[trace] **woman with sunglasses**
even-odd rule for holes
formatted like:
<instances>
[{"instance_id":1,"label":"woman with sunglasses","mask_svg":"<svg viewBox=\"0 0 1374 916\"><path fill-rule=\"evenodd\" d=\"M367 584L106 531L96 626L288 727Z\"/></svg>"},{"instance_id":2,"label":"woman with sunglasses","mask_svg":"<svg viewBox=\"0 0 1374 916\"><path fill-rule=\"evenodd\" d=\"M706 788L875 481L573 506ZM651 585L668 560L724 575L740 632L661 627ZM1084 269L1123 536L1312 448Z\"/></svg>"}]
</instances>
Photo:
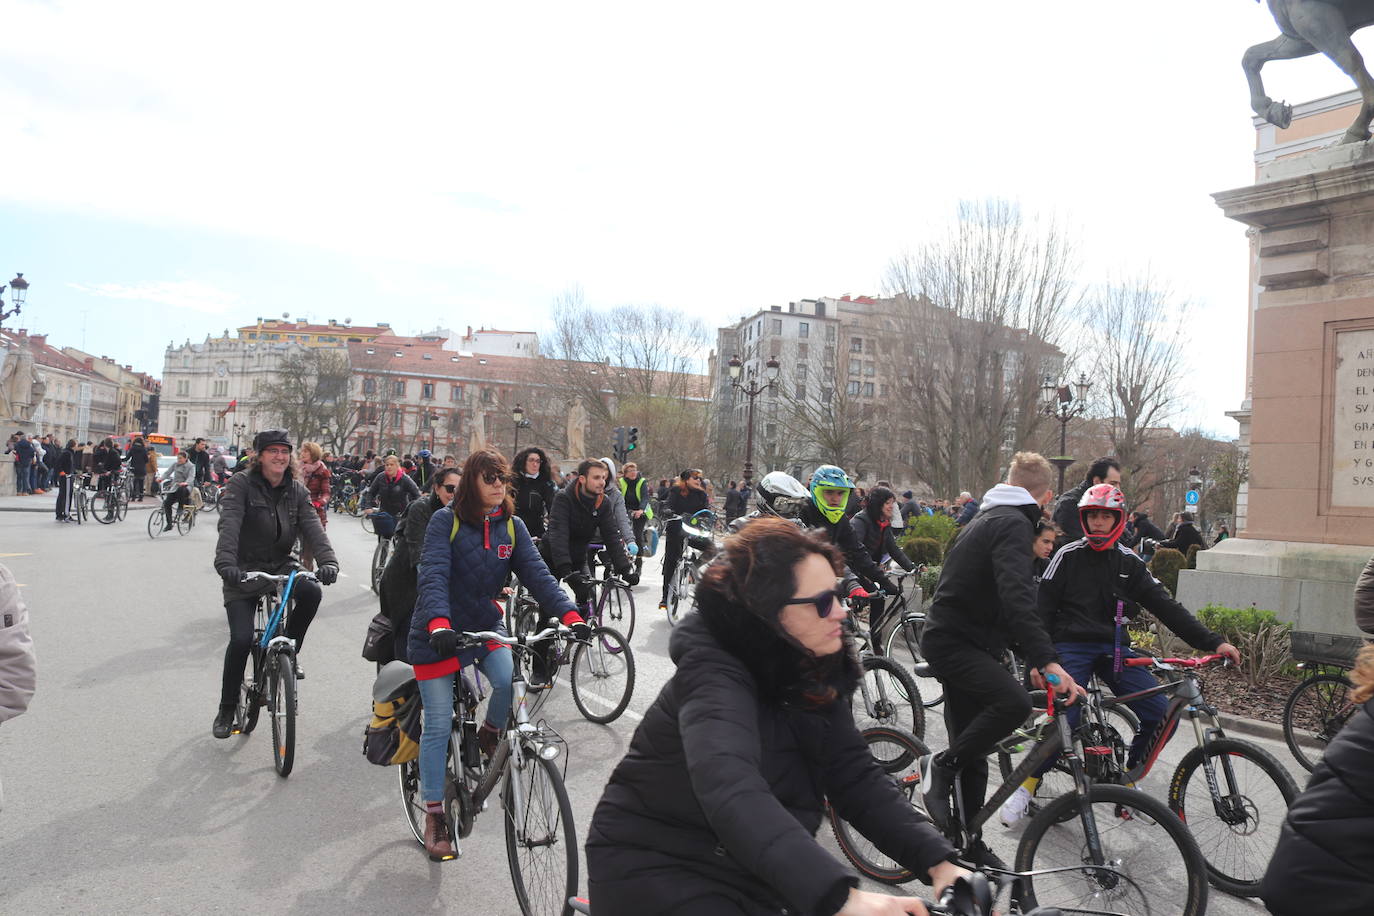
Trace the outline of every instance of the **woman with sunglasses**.
<instances>
[{"instance_id":1,"label":"woman with sunglasses","mask_svg":"<svg viewBox=\"0 0 1374 916\"><path fill-rule=\"evenodd\" d=\"M436 511L449 505L456 492L459 474L458 468L442 468L432 475L430 492L410 504L398 525L393 542L393 551L383 574L379 590L381 612L390 620L394 637L394 658L408 661L408 644L410 624L418 593L418 572L428 523Z\"/></svg>"},{"instance_id":2,"label":"woman with sunglasses","mask_svg":"<svg viewBox=\"0 0 1374 916\"><path fill-rule=\"evenodd\" d=\"M920 900L859 891L857 875L815 842L827 803L890 857L935 885L937 893L965 871L953 863L954 848L898 791L876 763L854 723L847 701L861 676L856 656L842 625L846 612L836 586L845 566L838 552L821 537L782 519L760 518L726 540L722 553L709 565L696 593L699 613L686 617L670 636L670 653L677 670L644 717L595 810L586 845L590 895L600 916L671 912L683 916L711 916L789 912L813 914L927 914Z\"/></svg>"},{"instance_id":3,"label":"woman with sunglasses","mask_svg":"<svg viewBox=\"0 0 1374 916\"><path fill-rule=\"evenodd\" d=\"M685 538L681 526L697 512L709 507L711 503L703 482L703 475L701 469L685 469L680 473L677 485L670 490L666 503L668 516L676 516L678 520L667 525L663 560L663 576L662 595L658 609L667 610L668 594L682 550Z\"/></svg>"},{"instance_id":4,"label":"woman with sunglasses","mask_svg":"<svg viewBox=\"0 0 1374 916\"><path fill-rule=\"evenodd\" d=\"M476 734L483 753L494 753L512 701L513 662L509 648L499 644L458 651L459 632L487 630L505 632L502 619L503 608L497 599L510 573L516 574L547 615L557 617L583 639L592 633L544 564L523 521L515 516L509 488L510 470L503 455L488 448L469 454L450 504L434 512L426 528L418 577L418 598L409 629L408 654L418 680L424 712L419 762L422 801L426 804L425 849L432 861L450 860L455 855L443 810L445 758L451 723L456 674L463 664L477 664L492 686L484 721Z\"/></svg>"}]
</instances>

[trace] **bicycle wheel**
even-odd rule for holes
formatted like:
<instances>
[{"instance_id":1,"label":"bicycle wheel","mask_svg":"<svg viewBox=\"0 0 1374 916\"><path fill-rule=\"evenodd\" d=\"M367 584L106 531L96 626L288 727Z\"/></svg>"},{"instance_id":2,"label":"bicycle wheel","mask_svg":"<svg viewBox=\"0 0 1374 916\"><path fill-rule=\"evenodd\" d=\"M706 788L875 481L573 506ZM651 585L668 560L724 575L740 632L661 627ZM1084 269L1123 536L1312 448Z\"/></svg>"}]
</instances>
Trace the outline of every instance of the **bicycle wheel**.
<instances>
[{"instance_id":1,"label":"bicycle wheel","mask_svg":"<svg viewBox=\"0 0 1374 916\"><path fill-rule=\"evenodd\" d=\"M552 761L542 759L530 747L519 766L512 760L506 772L503 799L506 846L513 887L523 916L557 916L568 912L567 901L578 892L578 855L572 809L561 774Z\"/></svg>"},{"instance_id":2,"label":"bicycle wheel","mask_svg":"<svg viewBox=\"0 0 1374 916\"><path fill-rule=\"evenodd\" d=\"M117 498L111 499L111 490L99 491L91 498L89 510L97 522L108 525L117 521L115 514L117 503Z\"/></svg>"},{"instance_id":3,"label":"bicycle wheel","mask_svg":"<svg viewBox=\"0 0 1374 916\"><path fill-rule=\"evenodd\" d=\"M345 504L345 508L348 514L357 517L361 511L360 498L356 493L350 496Z\"/></svg>"},{"instance_id":4,"label":"bicycle wheel","mask_svg":"<svg viewBox=\"0 0 1374 916\"><path fill-rule=\"evenodd\" d=\"M424 804L420 795L420 782L418 758L397 767L399 789L403 811L416 842L423 846L423 833L425 814Z\"/></svg>"},{"instance_id":5,"label":"bicycle wheel","mask_svg":"<svg viewBox=\"0 0 1374 916\"><path fill-rule=\"evenodd\" d=\"M289 651L277 652L269 672L269 687L268 691L273 740L274 766L279 776L288 777L293 767L296 724L296 680L294 658Z\"/></svg>"},{"instance_id":6,"label":"bicycle wheel","mask_svg":"<svg viewBox=\"0 0 1374 916\"><path fill-rule=\"evenodd\" d=\"M240 687L239 698L236 714L237 732L243 735L249 735L256 726L262 702L262 690L264 673L263 668L264 662L262 652L255 647L250 653L251 670L246 673ZM254 636L255 644L262 634L255 632Z\"/></svg>"},{"instance_id":7,"label":"bicycle wheel","mask_svg":"<svg viewBox=\"0 0 1374 916\"><path fill-rule=\"evenodd\" d=\"M165 513L158 507L154 507L149 514L147 526L148 537L156 539L162 533L165 522Z\"/></svg>"},{"instance_id":8,"label":"bicycle wheel","mask_svg":"<svg viewBox=\"0 0 1374 916\"><path fill-rule=\"evenodd\" d=\"M609 591L605 594L601 612L603 622L623 633L627 643L632 639L636 621L634 597L630 588L612 585L604 585Z\"/></svg>"},{"instance_id":9,"label":"bicycle wheel","mask_svg":"<svg viewBox=\"0 0 1374 916\"><path fill-rule=\"evenodd\" d=\"M635 678L635 666L633 654L626 639L613 628L601 627L589 643L578 645L572 657L571 685L574 702L579 712L588 720L601 725L615 720L624 712L632 696Z\"/></svg>"},{"instance_id":10,"label":"bicycle wheel","mask_svg":"<svg viewBox=\"0 0 1374 916\"><path fill-rule=\"evenodd\" d=\"M1140 916L1199 916L1206 911L1207 896L1206 865L1192 835L1163 803L1139 791L1120 786L1092 785L1088 793L1088 811L1100 841L1103 866L1093 866L1084 840L1086 827L1079 812L1080 798L1076 793L1060 796L1030 821L1018 847L1014 870L1031 874L1021 880L1021 913L1039 906L1059 907L1068 912L1122 913Z\"/></svg>"},{"instance_id":11,"label":"bicycle wheel","mask_svg":"<svg viewBox=\"0 0 1374 916\"><path fill-rule=\"evenodd\" d=\"M115 502L116 519L121 522L127 518L128 510L128 492L126 487L122 486L112 490L112 497Z\"/></svg>"},{"instance_id":12,"label":"bicycle wheel","mask_svg":"<svg viewBox=\"0 0 1374 916\"><path fill-rule=\"evenodd\" d=\"M379 593L381 579L389 554L390 541L379 538L372 557L371 574L371 588L374 593Z\"/></svg>"},{"instance_id":13,"label":"bicycle wheel","mask_svg":"<svg viewBox=\"0 0 1374 916\"><path fill-rule=\"evenodd\" d=\"M929 749L919 738L899 728L880 726L862 731L876 762L893 781L902 797L914 806L919 787L919 760ZM865 876L885 884L900 884L912 880L916 875L885 855L841 817L833 807L827 806L827 813L835 839L846 858Z\"/></svg>"},{"instance_id":14,"label":"bicycle wheel","mask_svg":"<svg viewBox=\"0 0 1374 916\"><path fill-rule=\"evenodd\" d=\"M179 535L185 536L194 526L197 510L189 507L182 507L176 519L176 525Z\"/></svg>"},{"instance_id":15,"label":"bicycle wheel","mask_svg":"<svg viewBox=\"0 0 1374 916\"><path fill-rule=\"evenodd\" d=\"M1182 759L1170 783L1169 806L1190 829L1205 859L1212 884L1219 889L1236 896L1258 896L1261 879L1275 848L1289 807L1299 792L1293 779L1273 755L1259 747L1240 740L1227 738L1210 741L1205 747L1195 747ZM1214 800L1205 766L1212 768L1220 798Z\"/></svg>"},{"instance_id":16,"label":"bicycle wheel","mask_svg":"<svg viewBox=\"0 0 1374 916\"><path fill-rule=\"evenodd\" d=\"M364 531L371 535L375 535L375 529L373 523L372 515L361 515L361 524Z\"/></svg>"},{"instance_id":17,"label":"bicycle wheel","mask_svg":"<svg viewBox=\"0 0 1374 916\"><path fill-rule=\"evenodd\" d=\"M680 557L674 576L674 584L669 596L667 614L670 625L675 626L686 612L684 605L688 600L688 595L692 588L690 581L690 573L686 566L687 561L685 557Z\"/></svg>"},{"instance_id":18,"label":"bicycle wheel","mask_svg":"<svg viewBox=\"0 0 1374 916\"><path fill-rule=\"evenodd\" d=\"M1352 683L1342 675L1316 674L1301 682L1290 695L1285 705L1283 716L1283 730L1286 743L1297 762L1308 771L1312 771L1330 741L1344 725L1354 710L1348 696Z\"/></svg>"},{"instance_id":19,"label":"bicycle wheel","mask_svg":"<svg viewBox=\"0 0 1374 916\"><path fill-rule=\"evenodd\" d=\"M89 506L90 500L89 495L83 487L77 491L76 503L77 501L77 510L76 514L79 524L83 523L89 520Z\"/></svg>"},{"instance_id":20,"label":"bicycle wheel","mask_svg":"<svg viewBox=\"0 0 1374 916\"><path fill-rule=\"evenodd\" d=\"M922 739L925 732L925 712L918 689L911 675L898 663L891 659L879 656L864 656L862 660L863 677L858 689L851 696L850 701L856 724L860 730L878 726L895 726L906 730Z\"/></svg>"},{"instance_id":21,"label":"bicycle wheel","mask_svg":"<svg viewBox=\"0 0 1374 916\"><path fill-rule=\"evenodd\" d=\"M925 661L920 649L920 641L924 629L925 619L907 615L888 635L884 655L910 671L918 663ZM937 678L912 676L921 695L923 704L927 708L932 708L943 701L943 687Z\"/></svg>"}]
</instances>

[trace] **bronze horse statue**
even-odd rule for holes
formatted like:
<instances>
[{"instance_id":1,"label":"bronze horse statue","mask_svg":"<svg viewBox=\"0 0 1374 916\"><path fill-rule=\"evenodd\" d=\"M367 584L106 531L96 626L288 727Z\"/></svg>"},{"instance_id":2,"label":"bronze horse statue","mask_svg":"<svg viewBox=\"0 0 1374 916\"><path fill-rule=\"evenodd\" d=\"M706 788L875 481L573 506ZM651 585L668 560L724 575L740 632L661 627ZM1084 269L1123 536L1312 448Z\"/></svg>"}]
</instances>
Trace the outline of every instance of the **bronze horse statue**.
<instances>
[{"instance_id":1,"label":"bronze horse statue","mask_svg":"<svg viewBox=\"0 0 1374 916\"><path fill-rule=\"evenodd\" d=\"M1292 116L1292 106L1274 101L1266 95L1260 75L1261 68L1269 61L1300 58L1317 53L1325 54L1356 83L1363 100L1360 112L1340 142L1345 143L1362 142L1371 139L1370 125L1374 115L1374 82L1351 38L1352 34L1365 26L1374 25L1374 0L1266 0L1281 33L1276 39L1250 47L1244 54L1243 65L1250 87L1252 108L1258 116L1281 128L1289 127Z\"/></svg>"}]
</instances>

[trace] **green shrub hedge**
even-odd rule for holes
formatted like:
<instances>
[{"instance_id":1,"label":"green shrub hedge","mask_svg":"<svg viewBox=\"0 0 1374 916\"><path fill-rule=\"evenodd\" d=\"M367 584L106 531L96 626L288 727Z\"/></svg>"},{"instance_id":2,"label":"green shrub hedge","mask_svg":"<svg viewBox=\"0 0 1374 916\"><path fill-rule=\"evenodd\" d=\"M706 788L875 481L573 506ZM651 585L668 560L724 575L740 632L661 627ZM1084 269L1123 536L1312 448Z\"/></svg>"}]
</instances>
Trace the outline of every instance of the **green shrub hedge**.
<instances>
[{"instance_id":1,"label":"green shrub hedge","mask_svg":"<svg viewBox=\"0 0 1374 916\"><path fill-rule=\"evenodd\" d=\"M1171 595L1176 595L1178 587L1178 574L1180 569L1186 568L1186 560L1184 554L1177 550L1170 548L1160 548L1154 554L1148 566L1153 575L1168 589Z\"/></svg>"}]
</instances>

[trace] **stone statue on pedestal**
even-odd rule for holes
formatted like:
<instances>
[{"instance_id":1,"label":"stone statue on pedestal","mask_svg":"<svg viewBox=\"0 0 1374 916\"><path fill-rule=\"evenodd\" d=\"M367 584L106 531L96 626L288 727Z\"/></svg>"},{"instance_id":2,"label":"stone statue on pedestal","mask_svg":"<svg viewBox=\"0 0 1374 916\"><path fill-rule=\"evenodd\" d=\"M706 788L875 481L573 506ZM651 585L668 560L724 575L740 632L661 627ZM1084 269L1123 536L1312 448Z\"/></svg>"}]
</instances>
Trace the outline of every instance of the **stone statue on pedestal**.
<instances>
[{"instance_id":1,"label":"stone statue on pedestal","mask_svg":"<svg viewBox=\"0 0 1374 916\"><path fill-rule=\"evenodd\" d=\"M1272 100L1264 91L1260 70L1268 61L1301 58L1321 52L1353 79L1362 96L1363 102L1360 112L1342 139L1341 143L1356 143L1371 139L1370 124L1374 116L1374 82L1351 38L1353 32L1374 23L1374 0L1267 0L1281 34L1273 40L1250 47L1244 54L1243 65L1250 87L1252 108L1258 116L1283 129L1291 124L1292 106Z\"/></svg>"},{"instance_id":2,"label":"stone statue on pedestal","mask_svg":"<svg viewBox=\"0 0 1374 916\"><path fill-rule=\"evenodd\" d=\"M37 373L32 353L26 344L0 351L0 422L28 423L32 418L34 412L41 403L46 391L46 384Z\"/></svg>"}]
</instances>

